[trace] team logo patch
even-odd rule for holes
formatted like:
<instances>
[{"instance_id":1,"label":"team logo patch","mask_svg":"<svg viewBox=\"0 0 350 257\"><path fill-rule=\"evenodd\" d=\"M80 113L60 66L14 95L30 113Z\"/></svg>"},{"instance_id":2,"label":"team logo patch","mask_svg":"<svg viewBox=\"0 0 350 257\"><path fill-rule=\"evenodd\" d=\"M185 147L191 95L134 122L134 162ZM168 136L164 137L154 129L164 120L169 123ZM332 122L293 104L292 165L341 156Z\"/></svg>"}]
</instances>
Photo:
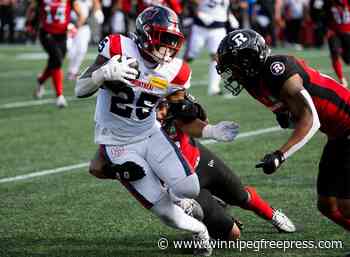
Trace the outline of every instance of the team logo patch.
<instances>
[{"instance_id":1,"label":"team logo patch","mask_svg":"<svg viewBox=\"0 0 350 257\"><path fill-rule=\"evenodd\" d=\"M270 69L273 75L278 75L276 76L283 74L285 70L285 66L282 62L276 61L271 64Z\"/></svg>"}]
</instances>

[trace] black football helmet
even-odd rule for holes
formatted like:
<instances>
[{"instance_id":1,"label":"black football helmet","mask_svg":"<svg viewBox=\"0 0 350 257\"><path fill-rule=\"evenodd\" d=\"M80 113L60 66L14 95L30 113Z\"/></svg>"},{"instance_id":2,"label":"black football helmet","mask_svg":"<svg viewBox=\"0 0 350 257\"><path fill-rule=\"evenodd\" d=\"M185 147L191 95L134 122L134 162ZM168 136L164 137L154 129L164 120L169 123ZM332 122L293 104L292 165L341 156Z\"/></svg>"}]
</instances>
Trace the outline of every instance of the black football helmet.
<instances>
[{"instance_id":1,"label":"black football helmet","mask_svg":"<svg viewBox=\"0 0 350 257\"><path fill-rule=\"evenodd\" d=\"M252 86L250 84L254 78L258 76L266 60L270 53L270 50L262 36L253 30L249 29L238 29L227 34L220 44L217 51L218 63L216 67L217 71L224 80L225 88L230 91L233 95L237 95L242 91L243 87ZM233 82L237 82L234 86Z\"/></svg>"},{"instance_id":2,"label":"black football helmet","mask_svg":"<svg viewBox=\"0 0 350 257\"><path fill-rule=\"evenodd\" d=\"M171 61L179 51L184 41L184 36L180 28L180 20L174 11L166 7L160 6L153 6L144 10L136 19L136 26L135 39L139 48L146 57L152 61L160 64Z\"/></svg>"}]
</instances>

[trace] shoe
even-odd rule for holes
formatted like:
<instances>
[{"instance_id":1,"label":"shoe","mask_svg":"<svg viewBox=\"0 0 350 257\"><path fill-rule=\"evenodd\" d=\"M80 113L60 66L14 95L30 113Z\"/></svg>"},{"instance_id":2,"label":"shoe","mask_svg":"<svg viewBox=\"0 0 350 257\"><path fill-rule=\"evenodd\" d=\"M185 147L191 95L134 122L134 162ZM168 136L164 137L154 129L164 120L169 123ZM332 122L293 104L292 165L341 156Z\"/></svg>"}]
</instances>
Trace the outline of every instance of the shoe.
<instances>
[{"instance_id":1,"label":"shoe","mask_svg":"<svg viewBox=\"0 0 350 257\"><path fill-rule=\"evenodd\" d=\"M194 255L199 256L211 256L213 250L210 243L210 237L207 229L205 229L205 231L197 233L193 233L194 249Z\"/></svg>"},{"instance_id":2,"label":"shoe","mask_svg":"<svg viewBox=\"0 0 350 257\"><path fill-rule=\"evenodd\" d=\"M57 97L56 102L56 106L60 108L63 108L67 106L67 103L63 95L61 95Z\"/></svg>"},{"instance_id":3,"label":"shoe","mask_svg":"<svg viewBox=\"0 0 350 257\"><path fill-rule=\"evenodd\" d=\"M343 86L343 87L347 88L348 87L348 83L345 77L343 79L342 77L341 83Z\"/></svg>"},{"instance_id":4,"label":"shoe","mask_svg":"<svg viewBox=\"0 0 350 257\"><path fill-rule=\"evenodd\" d=\"M33 95L35 99L40 99L44 96L45 92L44 86L43 84L39 84L39 82L35 90L34 91Z\"/></svg>"},{"instance_id":5,"label":"shoe","mask_svg":"<svg viewBox=\"0 0 350 257\"><path fill-rule=\"evenodd\" d=\"M282 211L275 209L273 211L272 223L277 229L280 232L292 233L296 231L295 225L293 223Z\"/></svg>"},{"instance_id":6,"label":"shoe","mask_svg":"<svg viewBox=\"0 0 350 257\"><path fill-rule=\"evenodd\" d=\"M183 209L186 214L193 217L198 220L202 221L204 218L204 213L202 208L198 202L196 200L192 199L188 199L184 198L186 199L181 199L177 204Z\"/></svg>"}]
</instances>

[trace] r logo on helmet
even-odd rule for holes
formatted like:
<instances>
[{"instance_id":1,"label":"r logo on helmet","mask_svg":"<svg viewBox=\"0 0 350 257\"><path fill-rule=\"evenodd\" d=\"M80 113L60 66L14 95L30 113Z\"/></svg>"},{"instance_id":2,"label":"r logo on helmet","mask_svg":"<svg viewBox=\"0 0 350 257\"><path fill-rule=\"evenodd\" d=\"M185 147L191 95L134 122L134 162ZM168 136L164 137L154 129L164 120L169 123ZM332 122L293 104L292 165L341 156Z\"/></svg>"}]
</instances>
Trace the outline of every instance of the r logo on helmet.
<instances>
[{"instance_id":1,"label":"r logo on helmet","mask_svg":"<svg viewBox=\"0 0 350 257\"><path fill-rule=\"evenodd\" d=\"M270 67L270 69L272 73L272 74L277 76L283 74L285 70L285 65L281 62L280 62L276 61L278 62L273 62Z\"/></svg>"},{"instance_id":2,"label":"r logo on helmet","mask_svg":"<svg viewBox=\"0 0 350 257\"><path fill-rule=\"evenodd\" d=\"M248 39L243 33L239 33L237 34L230 39L233 41L234 41L235 47L239 47L244 43L248 41Z\"/></svg>"}]
</instances>

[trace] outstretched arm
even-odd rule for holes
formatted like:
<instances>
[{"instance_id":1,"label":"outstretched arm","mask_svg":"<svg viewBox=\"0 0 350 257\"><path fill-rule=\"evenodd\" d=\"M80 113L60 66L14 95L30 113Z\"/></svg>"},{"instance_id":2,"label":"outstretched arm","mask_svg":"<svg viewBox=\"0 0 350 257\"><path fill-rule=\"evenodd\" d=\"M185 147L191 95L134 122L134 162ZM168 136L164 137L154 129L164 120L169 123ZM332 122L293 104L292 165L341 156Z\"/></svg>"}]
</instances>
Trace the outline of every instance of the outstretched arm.
<instances>
[{"instance_id":1,"label":"outstretched arm","mask_svg":"<svg viewBox=\"0 0 350 257\"><path fill-rule=\"evenodd\" d=\"M291 113L292 116L295 121L295 128L292 134L281 148L273 153L268 154L255 166L258 168L263 168L264 173L270 174L277 170L277 169L283 162L286 159L304 146L320 128L320 121L314 104L310 95L303 86L301 77L297 74L295 74L286 81L281 89L280 98L285 103L287 108Z\"/></svg>"}]
</instances>

